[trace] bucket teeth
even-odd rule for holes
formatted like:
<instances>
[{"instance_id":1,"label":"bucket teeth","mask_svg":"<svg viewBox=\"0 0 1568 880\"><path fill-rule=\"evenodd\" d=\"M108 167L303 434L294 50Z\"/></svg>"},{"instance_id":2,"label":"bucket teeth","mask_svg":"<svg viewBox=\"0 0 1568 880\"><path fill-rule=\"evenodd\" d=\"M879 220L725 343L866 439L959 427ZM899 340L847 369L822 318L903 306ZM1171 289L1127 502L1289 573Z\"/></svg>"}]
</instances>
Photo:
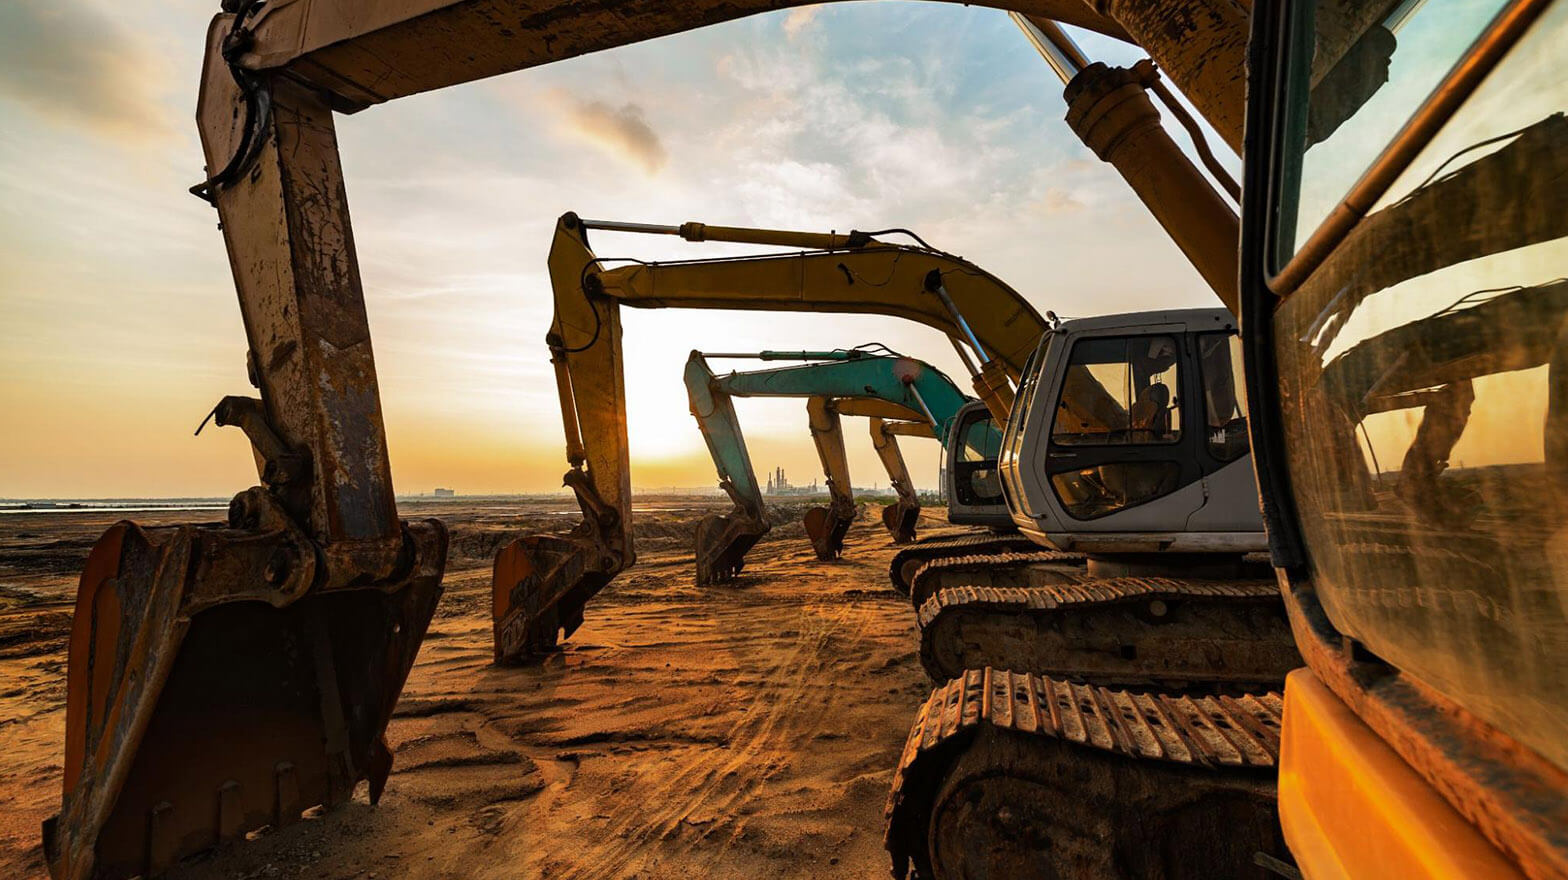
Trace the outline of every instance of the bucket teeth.
<instances>
[{"instance_id":1,"label":"bucket teeth","mask_svg":"<svg viewBox=\"0 0 1568 880\"><path fill-rule=\"evenodd\" d=\"M695 539L696 581L698 585L709 585L733 581L744 568L746 554L770 528L767 523L738 511L722 515L715 514L704 517L698 526Z\"/></svg>"},{"instance_id":2,"label":"bucket teeth","mask_svg":"<svg viewBox=\"0 0 1568 880\"><path fill-rule=\"evenodd\" d=\"M66 764L61 814L44 825L51 874L69 880L155 875L193 853L238 838L260 826L288 824L307 808L344 802L367 777L378 791L391 764L381 737L439 598L448 536L438 521L402 525L405 560L396 576L367 582L327 576L311 541L291 524L273 516L268 527L237 529L185 526L148 529L126 521L109 529L92 550L81 578L69 649Z\"/></svg>"},{"instance_id":3,"label":"bucket teeth","mask_svg":"<svg viewBox=\"0 0 1568 880\"><path fill-rule=\"evenodd\" d=\"M853 521L854 512L831 507L816 506L808 509L803 518L804 527L818 559L824 561L836 560L842 555L844 538Z\"/></svg>"}]
</instances>

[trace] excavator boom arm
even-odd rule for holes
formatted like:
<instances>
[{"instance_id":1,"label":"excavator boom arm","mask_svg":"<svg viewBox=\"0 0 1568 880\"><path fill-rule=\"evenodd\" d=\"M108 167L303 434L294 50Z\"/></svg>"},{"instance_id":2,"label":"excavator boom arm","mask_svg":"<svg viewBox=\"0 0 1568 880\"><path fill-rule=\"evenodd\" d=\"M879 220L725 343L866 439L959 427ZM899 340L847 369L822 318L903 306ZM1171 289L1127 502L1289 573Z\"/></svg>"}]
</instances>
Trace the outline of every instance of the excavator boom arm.
<instances>
[{"instance_id":1,"label":"excavator boom arm","mask_svg":"<svg viewBox=\"0 0 1568 880\"><path fill-rule=\"evenodd\" d=\"M635 264L588 272L584 279L591 289L628 306L650 308L712 308L886 315L925 324L955 339L964 338L964 329L939 296L925 291L925 279L932 271L940 274L953 301L985 349L1015 383L1047 325L1044 319L1019 293L983 269L949 254L913 247L875 243L859 249L804 251L748 258ZM585 253L583 263L598 265L591 253Z\"/></svg>"},{"instance_id":2,"label":"excavator boom arm","mask_svg":"<svg viewBox=\"0 0 1568 880\"><path fill-rule=\"evenodd\" d=\"M927 364L910 358L894 357L876 357L847 361L837 361L729 374L715 378L716 385L726 394L747 397L807 397L815 395L838 398L871 398L889 402L932 420L934 432L945 438L954 416L969 400L944 374Z\"/></svg>"}]
</instances>

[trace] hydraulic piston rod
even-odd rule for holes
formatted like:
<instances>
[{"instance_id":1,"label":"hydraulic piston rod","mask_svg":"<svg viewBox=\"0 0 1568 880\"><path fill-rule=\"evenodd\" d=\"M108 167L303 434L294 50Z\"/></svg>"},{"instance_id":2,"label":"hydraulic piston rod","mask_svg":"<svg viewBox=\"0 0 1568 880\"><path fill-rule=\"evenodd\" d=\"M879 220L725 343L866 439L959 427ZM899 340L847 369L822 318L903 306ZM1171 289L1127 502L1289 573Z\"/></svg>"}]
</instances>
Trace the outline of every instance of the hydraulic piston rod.
<instances>
[{"instance_id":1,"label":"hydraulic piston rod","mask_svg":"<svg viewBox=\"0 0 1568 880\"><path fill-rule=\"evenodd\" d=\"M1188 130L1199 156L1221 187L1235 195L1239 189L1211 152L1198 125L1162 83L1152 62L1145 60L1127 69L1089 61L1056 23L1014 14L1014 21L1066 85L1067 123L1098 156L1116 168L1221 300L1234 314L1238 307L1235 254L1240 229L1234 207L1213 187L1160 123L1160 113L1146 92L1153 91Z\"/></svg>"},{"instance_id":2,"label":"hydraulic piston rod","mask_svg":"<svg viewBox=\"0 0 1568 880\"><path fill-rule=\"evenodd\" d=\"M925 279L926 291L936 294L949 312L969 343L983 362L991 359L963 315L959 310L943 284L940 272L934 269Z\"/></svg>"},{"instance_id":3,"label":"hydraulic piston rod","mask_svg":"<svg viewBox=\"0 0 1568 880\"><path fill-rule=\"evenodd\" d=\"M584 219L580 221L583 228L610 231L678 236L692 242L715 241L815 249L832 249L861 248L874 241L868 233L852 231L847 234L829 233L817 233L759 228L717 226L696 222L687 222L678 226L617 221L601 221Z\"/></svg>"}]
</instances>

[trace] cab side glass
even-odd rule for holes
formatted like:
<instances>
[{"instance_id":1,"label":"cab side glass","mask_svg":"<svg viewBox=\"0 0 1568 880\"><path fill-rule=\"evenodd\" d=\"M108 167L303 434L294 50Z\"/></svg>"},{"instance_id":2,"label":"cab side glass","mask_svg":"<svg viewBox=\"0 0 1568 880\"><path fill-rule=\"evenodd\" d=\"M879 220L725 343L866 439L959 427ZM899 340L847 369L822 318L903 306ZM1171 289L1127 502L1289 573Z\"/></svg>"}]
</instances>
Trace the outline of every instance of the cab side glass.
<instances>
[{"instance_id":1,"label":"cab side glass","mask_svg":"<svg viewBox=\"0 0 1568 880\"><path fill-rule=\"evenodd\" d=\"M1181 472L1179 462L1130 459L1116 447L1171 446L1182 438L1178 339L1167 334L1083 339L1073 343L1053 423L1047 463L1052 488L1067 514L1082 521L1098 518L1168 495L1179 487ZM1107 452L1116 460L1098 460Z\"/></svg>"},{"instance_id":2,"label":"cab side glass","mask_svg":"<svg viewBox=\"0 0 1568 880\"><path fill-rule=\"evenodd\" d=\"M1025 432L1023 428L1032 418L1034 396L1039 383L1039 375L1046 367L1042 353L1049 345L1052 335L1049 331L1042 338L1040 345L1027 361L1015 397L1012 412L1004 431L1002 443L1002 462L1006 469L1004 478L1009 481L1008 489L1016 499L1026 497L1020 471L1024 458Z\"/></svg>"},{"instance_id":3,"label":"cab side glass","mask_svg":"<svg viewBox=\"0 0 1568 880\"><path fill-rule=\"evenodd\" d=\"M1286 137L1295 146L1286 162L1286 178L1295 178L1276 218L1273 270L1278 271L1321 224L1505 4L1502 0L1437 0L1369 3L1358 0L1322 0L1295 4L1298 31L1311 39L1310 63L1293 73L1303 97L1293 102L1296 110Z\"/></svg>"},{"instance_id":4,"label":"cab side glass","mask_svg":"<svg viewBox=\"0 0 1568 880\"><path fill-rule=\"evenodd\" d=\"M1052 428L1052 443L1064 446L1087 446L1173 443L1179 440L1181 431L1178 368L1179 350L1174 336L1153 335L1132 337L1083 339L1075 343L1070 355L1064 385Z\"/></svg>"},{"instance_id":5,"label":"cab side glass","mask_svg":"<svg viewBox=\"0 0 1568 880\"><path fill-rule=\"evenodd\" d=\"M1568 81L1561 70L1568 39L1568 3L1547 8L1346 237L1276 310L1274 332L1286 455L1313 588L1337 630L1568 770L1568 519L1568 116ZM1332 204L1352 183L1347 174L1326 172L1336 162L1360 170L1486 24L1498 4L1428 3L1397 29L1378 22L1346 29L1318 11L1317 48L1372 39L1380 27L1396 35L1387 84L1356 107L1338 106L1315 131L1317 159L1303 163L1299 206ZM1323 103L1322 58L1314 60L1311 83L1296 82L1297 102L1310 85L1306 119ZM1335 154L1334 143L1356 144Z\"/></svg>"},{"instance_id":6,"label":"cab side glass","mask_svg":"<svg viewBox=\"0 0 1568 880\"><path fill-rule=\"evenodd\" d=\"M1244 384L1240 337L1234 332L1200 334L1197 339L1206 421L1205 443L1210 457L1226 463L1240 459L1250 451L1244 404L1241 395Z\"/></svg>"},{"instance_id":7,"label":"cab side glass","mask_svg":"<svg viewBox=\"0 0 1568 880\"><path fill-rule=\"evenodd\" d=\"M1140 462L1128 461L1051 473L1052 486L1067 513L1078 520L1092 520L1168 495L1179 487L1180 465L1173 461Z\"/></svg>"},{"instance_id":8,"label":"cab side glass","mask_svg":"<svg viewBox=\"0 0 1568 880\"><path fill-rule=\"evenodd\" d=\"M953 463L957 501L964 505L999 505L1003 503L1002 487L997 465L1002 443L1002 434L990 416L981 412L961 427L962 434L957 456Z\"/></svg>"}]
</instances>

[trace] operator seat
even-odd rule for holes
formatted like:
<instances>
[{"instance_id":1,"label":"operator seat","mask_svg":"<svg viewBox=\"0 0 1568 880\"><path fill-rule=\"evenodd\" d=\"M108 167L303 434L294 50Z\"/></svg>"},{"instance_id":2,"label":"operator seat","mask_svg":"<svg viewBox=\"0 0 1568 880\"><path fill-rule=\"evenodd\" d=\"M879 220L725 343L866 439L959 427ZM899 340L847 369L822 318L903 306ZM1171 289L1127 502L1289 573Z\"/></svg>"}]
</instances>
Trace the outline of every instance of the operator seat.
<instances>
[{"instance_id":1,"label":"operator seat","mask_svg":"<svg viewBox=\"0 0 1568 880\"><path fill-rule=\"evenodd\" d=\"M1154 382L1142 389L1130 412L1133 442L1162 442L1171 439L1171 425L1170 390L1163 382Z\"/></svg>"}]
</instances>

